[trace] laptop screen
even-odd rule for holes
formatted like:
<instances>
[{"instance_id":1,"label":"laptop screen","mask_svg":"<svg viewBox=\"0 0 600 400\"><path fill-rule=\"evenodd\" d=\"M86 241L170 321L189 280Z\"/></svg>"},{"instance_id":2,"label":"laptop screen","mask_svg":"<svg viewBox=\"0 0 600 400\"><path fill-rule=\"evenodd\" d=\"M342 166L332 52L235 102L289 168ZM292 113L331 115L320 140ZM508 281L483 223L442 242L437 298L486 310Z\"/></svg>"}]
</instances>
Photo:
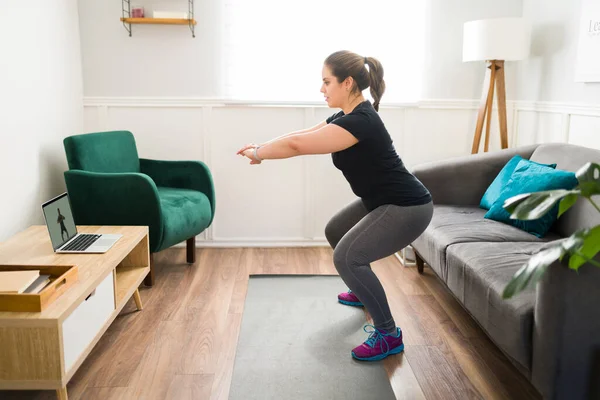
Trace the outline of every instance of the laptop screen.
<instances>
[{"instance_id":1,"label":"laptop screen","mask_svg":"<svg viewBox=\"0 0 600 400\"><path fill-rule=\"evenodd\" d=\"M42 207L51 240L54 250L55 250L72 238L77 233L67 193L65 193L43 204Z\"/></svg>"}]
</instances>

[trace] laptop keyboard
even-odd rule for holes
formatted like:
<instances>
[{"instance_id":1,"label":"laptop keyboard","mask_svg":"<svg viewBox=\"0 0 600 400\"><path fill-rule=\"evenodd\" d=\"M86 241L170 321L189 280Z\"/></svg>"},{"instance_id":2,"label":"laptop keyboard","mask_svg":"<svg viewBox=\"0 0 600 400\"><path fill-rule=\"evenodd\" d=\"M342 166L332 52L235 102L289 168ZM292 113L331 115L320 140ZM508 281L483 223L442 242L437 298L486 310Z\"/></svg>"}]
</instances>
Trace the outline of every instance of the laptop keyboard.
<instances>
[{"instance_id":1,"label":"laptop keyboard","mask_svg":"<svg viewBox=\"0 0 600 400\"><path fill-rule=\"evenodd\" d=\"M78 237L66 246L61 249L61 251L81 251L85 250L89 247L100 238L101 235L97 234L80 234Z\"/></svg>"}]
</instances>

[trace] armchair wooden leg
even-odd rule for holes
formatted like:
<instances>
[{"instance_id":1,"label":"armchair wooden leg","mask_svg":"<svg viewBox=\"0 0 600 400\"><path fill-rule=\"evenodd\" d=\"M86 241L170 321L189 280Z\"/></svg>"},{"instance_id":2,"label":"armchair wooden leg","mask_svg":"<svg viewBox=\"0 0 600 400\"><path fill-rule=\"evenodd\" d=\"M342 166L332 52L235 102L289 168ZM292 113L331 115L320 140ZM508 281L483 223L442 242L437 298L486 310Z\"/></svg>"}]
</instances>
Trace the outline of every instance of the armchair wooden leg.
<instances>
[{"instance_id":1,"label":"armchair wooden leg","mask_svg":"<svg viewBox=\"0 0 600 400\"><path fill-rule=\"evenodd\" d=\"M419 274L423 274L424 270L424 261L419 254L415 251L415 258Z\"/></svg>"},{"instance_id":2,"label":"armchair wooden leg","mask_svg":"<svg viewBox=\"0 0 600 400\"><path fill-rule=\"evenodd\" d=\"M195 244L196 240L195 236L190 238L188 238L186 243L187 249L187 262L191 264L195 263L196 257L195 258L196 253Z\"/></svg>"},{"instance_id":3,"label":"armchair wooden leg","mask_svg":"<svg viewBox=\"0 0 600 400\"><path fill-rule=\"evenodd\" d=\"M154 284L154 253L150 253L150 271L146 277L144 281L145 285L148 286L153 286Z\"/></svg>"}]
</instances>

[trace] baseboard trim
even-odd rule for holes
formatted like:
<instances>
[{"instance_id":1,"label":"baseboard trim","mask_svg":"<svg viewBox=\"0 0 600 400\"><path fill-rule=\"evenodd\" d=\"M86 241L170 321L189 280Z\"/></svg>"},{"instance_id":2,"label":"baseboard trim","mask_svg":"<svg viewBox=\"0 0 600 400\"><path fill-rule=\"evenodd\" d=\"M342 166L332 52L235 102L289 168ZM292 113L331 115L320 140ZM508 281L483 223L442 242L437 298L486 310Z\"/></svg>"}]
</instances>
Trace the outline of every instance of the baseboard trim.
<instances>
[{"instance_id":1,"label":"baseboard trim","mask_svg":"<svg viewBox=\"0 0 600 400\"><path fill-rule=\"evenodd\" d=\"M235 248L246 247L269 248L294 247L331 247L326 241L309 240L305 241L267 240L202 240L197 237L196 244L196 248ZM183 242L172 247L184 248L187 245Z\"/></svg>"}]
</instances>

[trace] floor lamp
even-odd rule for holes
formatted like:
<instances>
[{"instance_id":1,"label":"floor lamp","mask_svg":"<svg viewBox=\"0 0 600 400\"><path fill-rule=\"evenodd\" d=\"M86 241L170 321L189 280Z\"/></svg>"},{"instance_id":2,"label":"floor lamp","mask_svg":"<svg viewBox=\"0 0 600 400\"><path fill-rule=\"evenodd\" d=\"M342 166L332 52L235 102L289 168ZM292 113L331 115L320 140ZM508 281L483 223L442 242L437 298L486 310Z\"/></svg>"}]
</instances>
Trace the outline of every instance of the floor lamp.
<instances>
[{"instance_id":1,"label":"floor lamp","mask_svg":"<svg viewBox=\"0 0 600 400\"><path fill-rule=\"evenodd\" d=\"M479 152L484 123L486 127L484 147L485 152L489 151L490 129L494 94L495 90L497 95L500 135L500 143L502 149L508 148L504 62L523 60L529 55L531 31L530 23L522 18L497 18L493 19L471 21L464 24L463 41L463 62L480 61L485 61L487 65L486 73L472 147L472 154Z\"/></svg>"}]
</instances>

